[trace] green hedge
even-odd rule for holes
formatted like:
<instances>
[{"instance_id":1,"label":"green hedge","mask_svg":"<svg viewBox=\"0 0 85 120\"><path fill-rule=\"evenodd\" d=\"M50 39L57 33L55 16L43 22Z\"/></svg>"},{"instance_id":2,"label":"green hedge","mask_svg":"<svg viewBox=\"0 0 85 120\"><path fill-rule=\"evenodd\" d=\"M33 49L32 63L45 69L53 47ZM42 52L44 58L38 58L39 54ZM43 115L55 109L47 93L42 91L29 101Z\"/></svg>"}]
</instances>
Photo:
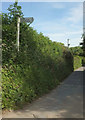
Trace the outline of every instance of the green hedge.
<instances>
[{"instance_id":1,"label":"green hedge","mask_svg":"<svg viewBox=\"0 0 85 120\"><path fill-rule=\"evenodd\" d=\"M84 57L78 56L74 56L74 70L82 66L82 58Z\"/></svg>"},{"instance_id":2,"label":"green hedge","mask_svg":"<svg viewBox=\"0 0 85 120\"><path fill-rule=\"evenodd\" d=\"M10 109L8 108L14 109L21 106L26 102L31 102L38 97L46 93L47 93L54 88L66 77L73 71L73 57L71 53L68 48L65 47L62 43L52 42L49 38L45 36L41 33L37 33L36 30L34 30L25 23L21 23L20 26L20 51L18 52L16 48L16 17L11 16L13 12L11 12L10 16L7 14L3 14L2 17L2 35L3 33L2 40L3 38L2 47L2 52L3 56L2 63L3 66L2 71L2 108L5 108Z\"/></svg>"},{"instance_id":3,"label":"green hedge","mask_svg":"<svg viewBox=\"0 0 85 120\"><path fill-rule=\"evenodd\" d=\"M59 43L54 43L50 41L48 40L47 44L42 47L40 46L38 46L38 42L36 41L38 48L35 49L35 52L31 46L31 50L28 46L28 53L25 54L24 51L18 53L18 55L12 59L8 61L3 64L2 79L2 108L11 108L13 109L17 107L18 106L20 106L26 102L30 102L36 98L46 93L47 93L58 85L60 82L62 80L70 74L73 70L73 58L71 54L69 51L67 51L69 50ZM39 37L39 45L41 44L43 40L41 41ZM44 35L43 37L45 38ZM50 46L49 43L50 42ZM33 51L33 55L32 53Z\"/></svg>"},{"instance_id":4,"label":"green hedge","mask_svg":"<svg viewBox=\"0 0 85 120\"><path fill-rule=\"evenodd\" d=\"M83 57L82 60L82 66L85 66L85 57Z\"/></svg>"}]
</instances>

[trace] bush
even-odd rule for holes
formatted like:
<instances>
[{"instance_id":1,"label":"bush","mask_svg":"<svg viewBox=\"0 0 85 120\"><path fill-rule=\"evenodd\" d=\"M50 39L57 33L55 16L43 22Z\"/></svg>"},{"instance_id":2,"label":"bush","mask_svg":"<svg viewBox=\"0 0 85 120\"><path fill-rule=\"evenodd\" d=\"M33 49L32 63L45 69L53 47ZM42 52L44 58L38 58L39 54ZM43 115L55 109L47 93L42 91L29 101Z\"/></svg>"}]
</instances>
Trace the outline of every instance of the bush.
<instances>
[{"instance_id":1,"label":"bush","mask_svg":"<svg viewBox=\"0 0 85 120\"><path fill-rule=\"evenodd\" d=\"M2 51L3 57L2 61L3 65L2 74L2 108L7 108L7 109L11 108L14 109L18 106L20 106L26 102L30 102L34 100L36 98L46 93L47 93L54 88L66 77L73 71L73 57L71 53L68 48L65 47L62 43L52 42L49 38L45 36L41 33L39 34L25 23L21 23L20 28L20 51L18 52L16 48L16 33L16 26L15 24L16 16L11 16L11 12L10 16L6 14L3 14L2 19L2 35L3 33L2 40L3 38L2 47Z\"/></svg>"},{"instance_id":2,"label":"bush","mask_svg":"<svg viewBox=\"0 0 85 120\"><path fill-rule=\"evenodd\" d=\"M83 51L82 47L78 46L74 47L71 47L70 49L74 56L76 55L77 56L83 56Z\"/></svg>"},{"instance_id":3,"label":"bush","mask_svg":"<svg viewBox=\"0 0 85 120\"><path fill-rule=\"evenodd\" d=\"M24 51L19 53L21 54L16 57L12 59L14 60L9 61L9 63L7 62L8 65L6 65L6 60L5 63L3 66L2 77L2 91L3 89L2 96L2 103L3 103L2 107L5 108L10 108L14 109L15 107L20 106L26 102L30 102L36 98L48 92L57 86L59 83L61 81L70 74L73 70L73 64L72 62L73 58L70 52L64 46L58 45L57 44L55 45L57 49L61 49L61 53L60 51L52 50L50 51L50 55L48 50L45 51L47 45L42 47L42 49L41 48L41 47L35 50L34 54L31 54L33 49L32 47L30 50L28 48L28 51L30 51L28 54L24 54ZM49 47L52 49L51 44L53 44L52 42ZM41 51L39 50L43 50L43 52L39 52ZM57 52L57 56L56 54Z\"/></svg>"},{"instance_id":4,"label":"bush","mask_svg":"<svg viewBox=\"0 0 85 120\"><path fill-rule=\"evenodd\" d=\"M82 66L82 57L80 56L74 56L74 70Z\"/></svg>"},{"instance_id":5,"label":"bush","mask_svg":"<svg viewBox=\"0 0 85 120\"><path fill-rule=\"evenodd\" d=\"M82 66L85 66L85 57L83 57L82 60Z\"/></svg>"}]
</instances>

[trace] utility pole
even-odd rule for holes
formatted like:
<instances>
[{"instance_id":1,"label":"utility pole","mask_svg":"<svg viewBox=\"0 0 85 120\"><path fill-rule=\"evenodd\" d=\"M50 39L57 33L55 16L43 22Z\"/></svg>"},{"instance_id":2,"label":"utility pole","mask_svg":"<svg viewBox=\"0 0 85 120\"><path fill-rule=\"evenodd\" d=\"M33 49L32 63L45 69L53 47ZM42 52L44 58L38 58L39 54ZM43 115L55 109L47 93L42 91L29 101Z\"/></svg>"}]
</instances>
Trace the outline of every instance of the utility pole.
<instances>
[{"instance_id":1,"label":"utility pole","mask_svg":"<svg viewBox=\"0 0 85 120\"><path fill-rule=\"evenodd\" d=\"M67 45L69 49L70 43L69 45L69 41L71 40L67 39Z\"/></svg>"}]
</instances>

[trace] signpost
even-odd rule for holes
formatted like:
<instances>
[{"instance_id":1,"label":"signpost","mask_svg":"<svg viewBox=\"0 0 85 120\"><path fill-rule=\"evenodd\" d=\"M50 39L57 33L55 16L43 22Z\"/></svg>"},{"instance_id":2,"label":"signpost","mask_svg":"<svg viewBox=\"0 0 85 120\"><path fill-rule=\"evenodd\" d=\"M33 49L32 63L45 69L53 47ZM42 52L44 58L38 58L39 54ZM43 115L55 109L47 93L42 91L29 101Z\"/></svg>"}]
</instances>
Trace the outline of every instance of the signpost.
<instances>
[{"instance_id":1,"label":"signpost","mask_svg":"<svg viewBox=\"0 0 85 120\"><path fill-rule=\"evenodd\" d=\"M24 17L26 18L21 18L21 22L26 22L31 24L34 20L34 18L32 17Z\"/></svg>"},{"instance_id":2,"label":"signpost","mask_svg":"<svg viewBox=\"0 0 85 120\"><path fill-rule=\"evenodd\" d=\"M19 52L19 38L20 26L20 16L18 16L17 23L17 48Z\"/></svg>"},{"instance_id":3,"label":"signpost","mask_svg":"<svg viewBox=\"0 0 85 120\"><path fill-rule=\"evenodd\" d=\"M24 22L29 23L31 24L34 20L34 18L32 17L21 18L19 17L21 16L17 15L18 16L17 21L17 48L19 52L19 38L20 26L20 22Z\"/></svg>"}]
</instances>

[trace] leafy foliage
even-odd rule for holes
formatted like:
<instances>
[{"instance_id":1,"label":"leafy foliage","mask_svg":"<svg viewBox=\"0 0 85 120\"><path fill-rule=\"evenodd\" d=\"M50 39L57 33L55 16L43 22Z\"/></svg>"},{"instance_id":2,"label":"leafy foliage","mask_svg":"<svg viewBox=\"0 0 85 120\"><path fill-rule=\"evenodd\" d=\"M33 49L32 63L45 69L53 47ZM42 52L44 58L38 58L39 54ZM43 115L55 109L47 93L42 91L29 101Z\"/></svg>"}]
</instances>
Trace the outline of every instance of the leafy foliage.
<instances>
[{"instance_id":1,"label":"leafy foliage","mask_svg":"<svg viewBox=\"0 0 85 120\"><path fill-rule=\"evenodd\" d=\"M74 55L83 56L83 51L81 47L77 46L75 47L71 47L70 49L73 54Z\"/></svg>"},{"instance_id":2,"label":"leafy foliage","mask_svg":"<svg viewBox=\"0 0 85 120\"><path fill-rule=\"evenodd\" d=\"M82 66L82 59L83 57L76 55L74 57L74 70Z\"/></svg>"},{"instance_id":3,"label":"leafy foliage","mask_svg":"<svg viewBox=\"0 0 85 120\"><path fill-rule=\"evenodd\" d=\"M52 42L49 38L45 36L41 33L38 34L37 31L30 27L25 23L21 23L20 26L20 50L18 53L16 46L16 21L15 23L16 17L16 8L20 8L19 9L20 14L21 7L17 7L17 3L13 5L13 9L11 5L9 9L8 10L10 11L11 15L7 14L3 14L2 17L2 35L3 33L2 40L3 38L2 47L3 59L2 64L3 62L2 77L2 108L11 108L13 109L20 105L20 106L26 102L30 102L36 98L48 92L59 84L59 82L69 75L73 70L73 57L69 49L65 47L62 43Z\"/></svg>"},{"instance_id":4,"label":"leafy foliage","mask_svg":"<svg viewBox=\"0 0 85 120\"><path fill-rule=\"evenodd\" d=\"M83 53L84 58L85 56L85 32L83 35L82 33L83 42L79 44L82 45Z\"/></svg>"},{"instance_id":5,"label":"leafy foliage","mask_svg":"<svg viewBox=\"0 0 85 120\"><path fill-rule=\"evenodd\" d=\"M81 43L83 51L83 54L82 65L85 66L85 32L82 36L83 40L83 43Z\"/></svg>"}]
</instances>

